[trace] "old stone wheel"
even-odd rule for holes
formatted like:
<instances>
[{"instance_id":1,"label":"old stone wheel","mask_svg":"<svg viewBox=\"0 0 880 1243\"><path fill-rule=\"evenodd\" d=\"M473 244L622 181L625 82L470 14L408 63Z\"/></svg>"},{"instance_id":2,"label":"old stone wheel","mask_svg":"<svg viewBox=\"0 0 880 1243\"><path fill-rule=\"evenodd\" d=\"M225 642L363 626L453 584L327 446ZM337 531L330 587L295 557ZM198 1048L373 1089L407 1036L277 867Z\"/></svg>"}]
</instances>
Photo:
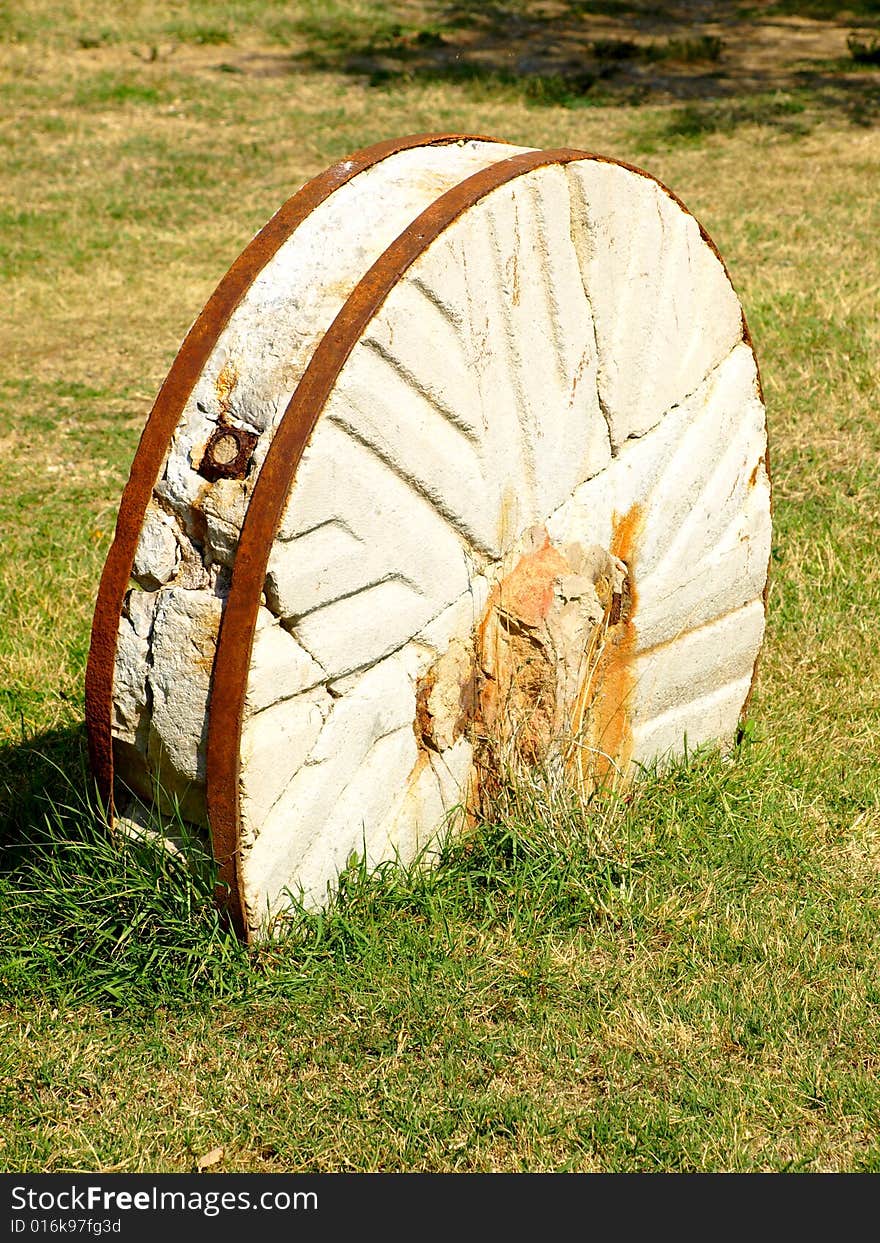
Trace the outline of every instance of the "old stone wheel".
<instances>
[{"instance_id":1,"label":"old stone wheel","mask_svg":"<svg viewBox=\"0 0 880 1243\"><path fill-rule=\"evenodd\" d=\"M642 171L582 152L522 150L486 140L443 136L404 140L360 153L305 188L241 257L190 334L162 392L135 461L98 601L86 684L92 760L109 801L116 769L116 801L176 797L186 819L209 827L233 917L246 935L257 931L292 890L320 903L353 850L376 860L412 856L474 788L489 747L514 747L530 759L554 752L587 783L706 741L730 742L747 698L763 633L770 527L765 420L755 360L738 300L713 245L676 198Z\"/></svg>"}]
</instances>

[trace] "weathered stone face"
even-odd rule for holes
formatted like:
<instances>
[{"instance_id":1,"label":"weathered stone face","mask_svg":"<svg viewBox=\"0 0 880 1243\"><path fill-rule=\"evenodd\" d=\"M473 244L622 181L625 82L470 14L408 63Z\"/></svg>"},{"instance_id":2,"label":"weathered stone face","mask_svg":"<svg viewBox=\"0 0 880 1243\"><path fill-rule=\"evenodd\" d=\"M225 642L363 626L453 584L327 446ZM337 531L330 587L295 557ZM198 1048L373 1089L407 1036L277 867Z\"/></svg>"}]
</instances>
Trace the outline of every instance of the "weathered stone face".
<instances>
[{"instance_id":1,"label":"weathered stone face","mask_svg":"<svg viewBox=\"0 0 880 1243\"><path fill-rule=\"evenodd\" d=\"M602 715L599 686L607 688L611 652L619 653L632 601L626 563L597 545L586 547L574 541L556 548L545 527L535 526L526 531L515 549L501 561L482 617L466 640L455 638L418 682L416 694L416 742L441 756L462 737L474 748L475 770L468 785L468 802L479 802L482 786L503 760L507 768L514 759L527 764L564 763L582 779L605 771L605 765L585 762L583 753L590 750Z\"/></svg>"},{"instance_id":2,"label":"weathered stone face","mask_svg":"<svg viewBox=\"0 0 880 1243\"><path fill-rule=\"evenodd\" d=\"M644 761L733 736L762 639L770 527L764 410L740 308L723 267L692 218L653 180L619 166L587 158L536 169L486 194L451 222L412 262L352 342L306 445L270 549L244 695L240 753L238 866L248 922L257 930L292 890L319 904L353 851L379 859L415 856L455 809L472 804L492 750L512 750L528 763L555 755L588 787ZM501 144L473 142L402 152L354 178L318 207L262 271L223 331L183 413L144 523L117 649L115 728L121 779L143 795L158 778L204 823L205 733L218 633L244 523L279 422L323 334L382 249L446 188L515 152Z\"/></svg>"}]
</instances>

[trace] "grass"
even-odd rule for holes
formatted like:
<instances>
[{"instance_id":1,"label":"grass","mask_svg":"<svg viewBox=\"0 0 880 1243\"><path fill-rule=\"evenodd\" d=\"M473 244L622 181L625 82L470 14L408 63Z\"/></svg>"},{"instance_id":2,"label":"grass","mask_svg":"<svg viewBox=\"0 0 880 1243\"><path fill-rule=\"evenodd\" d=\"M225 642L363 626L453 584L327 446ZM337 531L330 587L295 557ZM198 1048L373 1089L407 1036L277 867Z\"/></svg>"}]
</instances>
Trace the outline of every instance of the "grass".
<instances>
[{"instance_id":1,"label":"grass","mask_svg":"<svg viewBox=\"0 0 880 1243\"><path fill-rule=\"evenodd\" d=\"M32 845L20 863L9 916L19 957L4 967L4 990L10 1001L5 1051L26 1081L7 1103L6 1163L12 1168L102 1168L184 1169L217 1145L227 1154L225 1169L694 1169L878 1168L875 1127L880 1095L875 1070L878 1035L874 831L864 814L853 832L846 804L815 801L806 819L803 790L782 788L771 751L752 742L730 763L709 754L672 773L648 776L634 802L583 807L539 778L505 793L478 838L448 850L438 870L348 871L337 907L322 917L301 913L285 942L263 948L252 961L216 925L207 869L186 880L178 862L91 831L81 809ZM42 1005L33 1005L33 977L41 979ZM50 1036L62 1023L68 1035L60 1048Z\"/></svg>"},{"instance_id":2,"label":"grass","mask_svg":"<svg viewBox=\"0 0 880 1243\"><path fill-rule=\"evenodd\" d=\"M880 65L880 41L876 37L869 40L863 40L854 35L850 35L847 40L847 46L851 57L856 63L868 65Z\"/></svg>"},{"instance_id":3,"label":"grass","mask_svg":"<svg viewBox=\"0 0 880 1243\"><path fill-rule=\"evenodd\" d=\"M679 60L687 62L709 61L714 62L720 59L723 49L723 41L719 35L703 35L692 38L669 38L664 41L641 43L625 39L603 39L593 41L592 50L599 59L616 60L644 59L649 60Z\"/></svg>"},{"instance_id":4,"label":"grass","mask_svg":"<svg viewBox=\"0 0 880 1243\"><path fill-rule=\"evenodd\" d=\"M440 29L429 6L198 4L81 5L27 0L0 18L0 139L6 176L0 194L0 444L5 454L0 509L0 908L3 912L0 1167L11 1170L187 1170L210 1148L223 1147L222 1170L390 1169L497 1170L880 1170L878 874L880 870L880 708L877 303L880 147L869 71L857 91L833 84L666 103L603 96L600 82L575 99L567 76L547 91L513 76L442 79L415 71L374 85L334 63L307 66L333 31L342 48L390 39L389 22L415 31ZM775 528L768 636L746 739L728 761L710 753L642 781L633 799L580 806L536 777L507 790L476 838L448 852L435 871L348 873L338 906L323 918L301 914L286 939L248 956L215 917L209 861L188 871L143 843L109 839L94 818L83 752L82 679L92 605L123 482L149 405L193 316L246 241L300 182L351 150L392 134L439 128L478 130L535 146L579 145L644 165L678 191L718 242L743 300L761 361L771 427Z\"/></svg>"}]
</instances>

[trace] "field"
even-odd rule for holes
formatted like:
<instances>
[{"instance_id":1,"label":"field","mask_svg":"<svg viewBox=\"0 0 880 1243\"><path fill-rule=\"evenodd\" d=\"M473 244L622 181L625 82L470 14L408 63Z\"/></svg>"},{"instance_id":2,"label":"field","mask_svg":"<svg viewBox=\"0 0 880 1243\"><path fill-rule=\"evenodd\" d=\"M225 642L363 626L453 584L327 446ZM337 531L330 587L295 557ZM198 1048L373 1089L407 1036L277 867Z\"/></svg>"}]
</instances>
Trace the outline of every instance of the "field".
<instances>
[{"instance_id":1,"label":"field","mask_svg":"<svg viewBox=\"0 0 880 1243\"><path fill-rule=\"evenodd\" d=\"M372 4L359 2L24 0L0 12L0 439L6 481L0 491L0 1169L23 1171L185 1171L219 1147L217 1170L880 1171L880 246L880 11L870 2L841 13L822 2L657 8L642 3ZM171 860L107 840L89 809L94 802L84 759L83 674L96 587L140 429L186 329L235 256L288 195L334 160L385 136L445 129L480 132L536 147L580 146L642 165L677 192L717 242L745 307L761 365L771 433L775 525L767 639L743 740L731 757L698 753L688 764L645 776L631 799L598 798L585 807L537 779L510 788L468 849L450 849L435 872L347 874L338 905L324 917L303 916L286 941L247 955L220 925L212 908L210 863L191 875Z\"/></svg>"}]
</instances>

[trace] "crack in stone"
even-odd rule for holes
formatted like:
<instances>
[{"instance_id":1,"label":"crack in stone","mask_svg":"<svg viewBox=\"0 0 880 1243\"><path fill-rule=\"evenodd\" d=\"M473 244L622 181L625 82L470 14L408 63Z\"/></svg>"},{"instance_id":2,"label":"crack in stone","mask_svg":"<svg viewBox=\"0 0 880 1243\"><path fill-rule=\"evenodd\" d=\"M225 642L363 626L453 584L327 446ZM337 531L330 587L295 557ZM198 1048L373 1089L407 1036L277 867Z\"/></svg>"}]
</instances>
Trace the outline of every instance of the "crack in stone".
<instances>
[{"instance_id":1,"label":"crack in stone","mask_svg":"<svg viewBox=\"0 0 880 1243\"><path fill-rule=\"evenodd\" d=\"M284 618L279 618L279 623L281 627L305 652L321 670L325 677L330 677L330 676L324 664L309 648L298 634L293 633L294 629L293 624L287 625ZM267 602L267 606L268 611L273 612Z\"/></svg>"},{"instance_id":2,"label":"crack in stone","mask_svg":"<svg viewBox=\"0 0 880 1243\"><path fill-rule=\"evenodd\" d=\"M589 226L586 218L576 224L572 196L572 180L574 173L570 166L566 165L563 170L568 191L569 233L577 264L584 296L593 332L593 341L596 363L596 396L599 409L605 423L610 455L613 460L618 455L618 447L613 436L611 415L602 395L603 370L600 359L595 315L586 280L584 250L591 244L592 240L589 235Z\"/></svg>"},{"instance_id":3,"label":"crack in stone","mask_svg":"<svg viewBox=\"0 0 880 1243\"><path fill-rule=\"evenodd\" d=\"M741 337L722 358L705 372L695 386L662 412L655 423L642 431L636 432L630 432L621 444L640 440L657 430L662 422L670 415L694 399L699 393L701 389L708 386L717 372L728 362L733 355L744 343Z\"/></svg>"}]
</instances>

